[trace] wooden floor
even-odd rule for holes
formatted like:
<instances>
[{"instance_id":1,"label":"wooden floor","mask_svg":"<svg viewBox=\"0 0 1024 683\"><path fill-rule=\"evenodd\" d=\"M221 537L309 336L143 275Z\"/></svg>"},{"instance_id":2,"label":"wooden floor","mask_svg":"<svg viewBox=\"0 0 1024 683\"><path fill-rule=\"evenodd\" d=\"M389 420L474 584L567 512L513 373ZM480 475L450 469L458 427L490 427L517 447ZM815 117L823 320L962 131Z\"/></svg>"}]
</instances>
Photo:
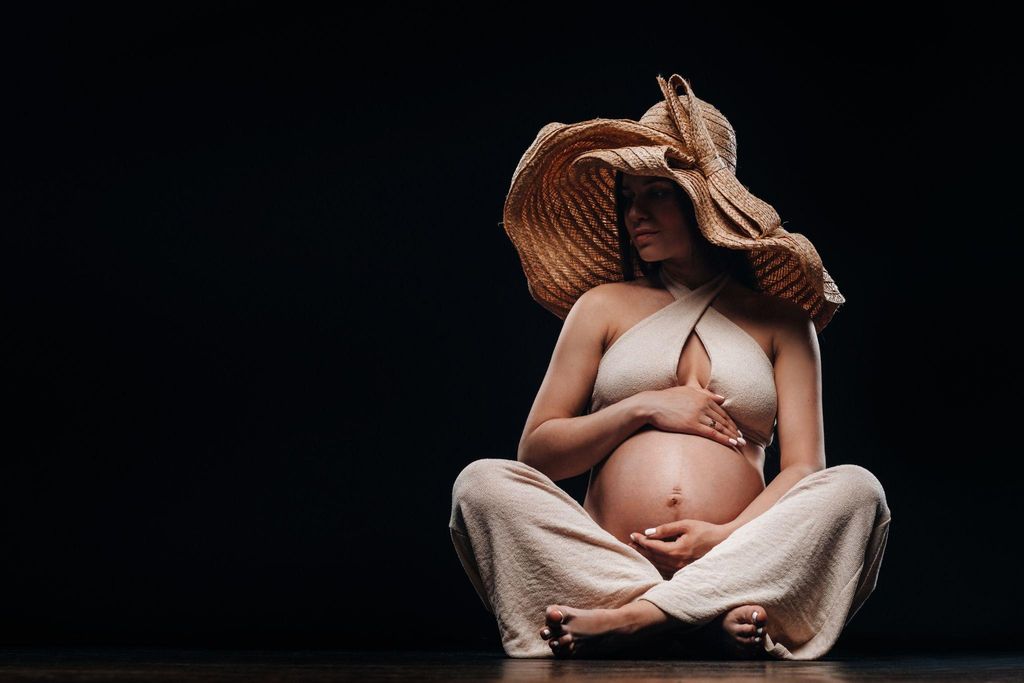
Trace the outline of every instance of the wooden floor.
<instances>
[{"instance_id":1,"label":"wooden floor","mask_svg":"<svg viewBox=\"0 0 1024 683\"><path fill-rule=\"evenodd\" d=\"M479 652L296 651L244 651L6 648L0 650L0 680L6 681L278 681L529 681L556 678L562 683L603 681L710 680L721 682L771 678L802 681L1024 681L1024 652L1002 653L915 654L854 657L827 657L813 662L641 661L599 660L584 661L508 659L503 653Z\"/></svg>"}]
</instances>

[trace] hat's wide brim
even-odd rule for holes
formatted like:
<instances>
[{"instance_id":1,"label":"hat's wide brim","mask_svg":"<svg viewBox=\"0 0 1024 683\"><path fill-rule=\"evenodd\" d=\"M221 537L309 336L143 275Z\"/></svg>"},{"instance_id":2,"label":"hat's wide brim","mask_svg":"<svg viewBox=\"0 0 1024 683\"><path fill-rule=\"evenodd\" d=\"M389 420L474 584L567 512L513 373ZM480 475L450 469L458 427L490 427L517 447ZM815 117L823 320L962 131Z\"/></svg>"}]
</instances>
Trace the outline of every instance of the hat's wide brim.
<instances>
[{"instance_id":1,"label":"hat's wide brim","mask_svg":"<svg viewBox=\"0 0 1024 683\"><path fill-rule=\"evenodd\" d=\"M763 292L799 304L813 320L819 334L845 300L824 268L818 252L805 236L784 230L773 208L740 186L731 167L722 168L709 180L690 151L679 139L627 119L594 119L575 124L551 123L542 128L516 167L503 212L503 228L519 253L531 297L562 320L581 294L596 285L623 279L614 193L615 171L634 175L666 177L679 185L691 199L700 232L714 245L744 251Z\"/></svg>"}]
</instances>

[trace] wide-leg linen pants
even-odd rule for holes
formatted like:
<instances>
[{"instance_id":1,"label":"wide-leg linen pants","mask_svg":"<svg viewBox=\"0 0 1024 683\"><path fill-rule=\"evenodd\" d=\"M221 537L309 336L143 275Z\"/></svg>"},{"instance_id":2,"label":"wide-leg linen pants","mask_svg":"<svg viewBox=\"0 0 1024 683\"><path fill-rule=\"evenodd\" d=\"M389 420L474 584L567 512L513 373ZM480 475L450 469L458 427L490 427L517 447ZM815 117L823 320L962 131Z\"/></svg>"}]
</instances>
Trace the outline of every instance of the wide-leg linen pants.
<instances>
[{"instance_id":1,"label":"wide-leg linen pants","mask_svg":"<svg viewBox=\"0 0 1024 683\"><path fill-rule=\"evenodd\" d=\"M503 648L510 657L554 657L550 648L540 636L546 605L556 603L582 608L616 608L643 598L682 622L676 633L695 631L734 607L759 603L769 617L762 644L769 657L810 661L826 654L875 587L888 535L890 514L882 485L870 471L853 463L830 467L804 477L767 510L735 531L714 549L665 580L648 559L599 526L580 504L539 470L516 460L486 458L470 462L455 479L449 528L457 554L484 607L496 617Z\"/></svg>"}]
</instances>

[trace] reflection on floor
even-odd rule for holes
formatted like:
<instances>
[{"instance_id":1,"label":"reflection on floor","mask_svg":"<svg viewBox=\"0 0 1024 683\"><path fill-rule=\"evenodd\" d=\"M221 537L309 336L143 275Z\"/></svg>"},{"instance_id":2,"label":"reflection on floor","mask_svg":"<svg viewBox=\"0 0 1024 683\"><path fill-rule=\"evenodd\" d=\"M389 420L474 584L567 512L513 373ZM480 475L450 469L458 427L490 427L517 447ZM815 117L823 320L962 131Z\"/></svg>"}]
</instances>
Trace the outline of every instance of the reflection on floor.
<instances>
[{"instance_id":1,"label":"reflection on floor","mask_svg":"<svg viewBox=\"0 0 1024 683\"><path fill-rule=\"evenodd\" d=\"M524 681L558 678L562 683L605 681L713 680L719 683L768 677L814 681L912 681L957 680L1024 681L1024 651L1007 653L917 653L858 656L831 654L814 662L757 661L743 662L700 660L679 661L511 659L499 652L452 651L448 652L344 651L279 651L65 648L0 648L0 680L115 681L335 681L340 680L383 681L409 680Z\"/></svg>"}]
</instances>

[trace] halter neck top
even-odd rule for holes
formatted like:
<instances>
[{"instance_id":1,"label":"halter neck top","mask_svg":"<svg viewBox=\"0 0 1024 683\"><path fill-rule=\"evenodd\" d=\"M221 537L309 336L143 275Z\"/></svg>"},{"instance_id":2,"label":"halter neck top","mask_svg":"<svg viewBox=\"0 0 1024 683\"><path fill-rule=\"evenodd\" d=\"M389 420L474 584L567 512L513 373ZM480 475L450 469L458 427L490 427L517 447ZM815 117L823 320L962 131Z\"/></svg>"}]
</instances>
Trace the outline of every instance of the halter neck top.
<instances>
[{"instance_id":1,"label":"halter neck top","mask_svg":"<svg viewBox=\"0 0 1024 683\"><path fill-rule=\"evenodd\" d=\"M727 270L694 290L675 280L662 270L662 278L675 300L629 328L606 350L600 362L592 394L590 413L645 390L658 390L679 385L677 370L682 350L691 332L695 331L706 350L711 362L710 380L705 388L725 397L721 405L738 426L747 440L765 448L773 442L777 415L777 399L773 364L757 341L744 330L710 305L731 277Z\"/></svg>"}]
</instances>

